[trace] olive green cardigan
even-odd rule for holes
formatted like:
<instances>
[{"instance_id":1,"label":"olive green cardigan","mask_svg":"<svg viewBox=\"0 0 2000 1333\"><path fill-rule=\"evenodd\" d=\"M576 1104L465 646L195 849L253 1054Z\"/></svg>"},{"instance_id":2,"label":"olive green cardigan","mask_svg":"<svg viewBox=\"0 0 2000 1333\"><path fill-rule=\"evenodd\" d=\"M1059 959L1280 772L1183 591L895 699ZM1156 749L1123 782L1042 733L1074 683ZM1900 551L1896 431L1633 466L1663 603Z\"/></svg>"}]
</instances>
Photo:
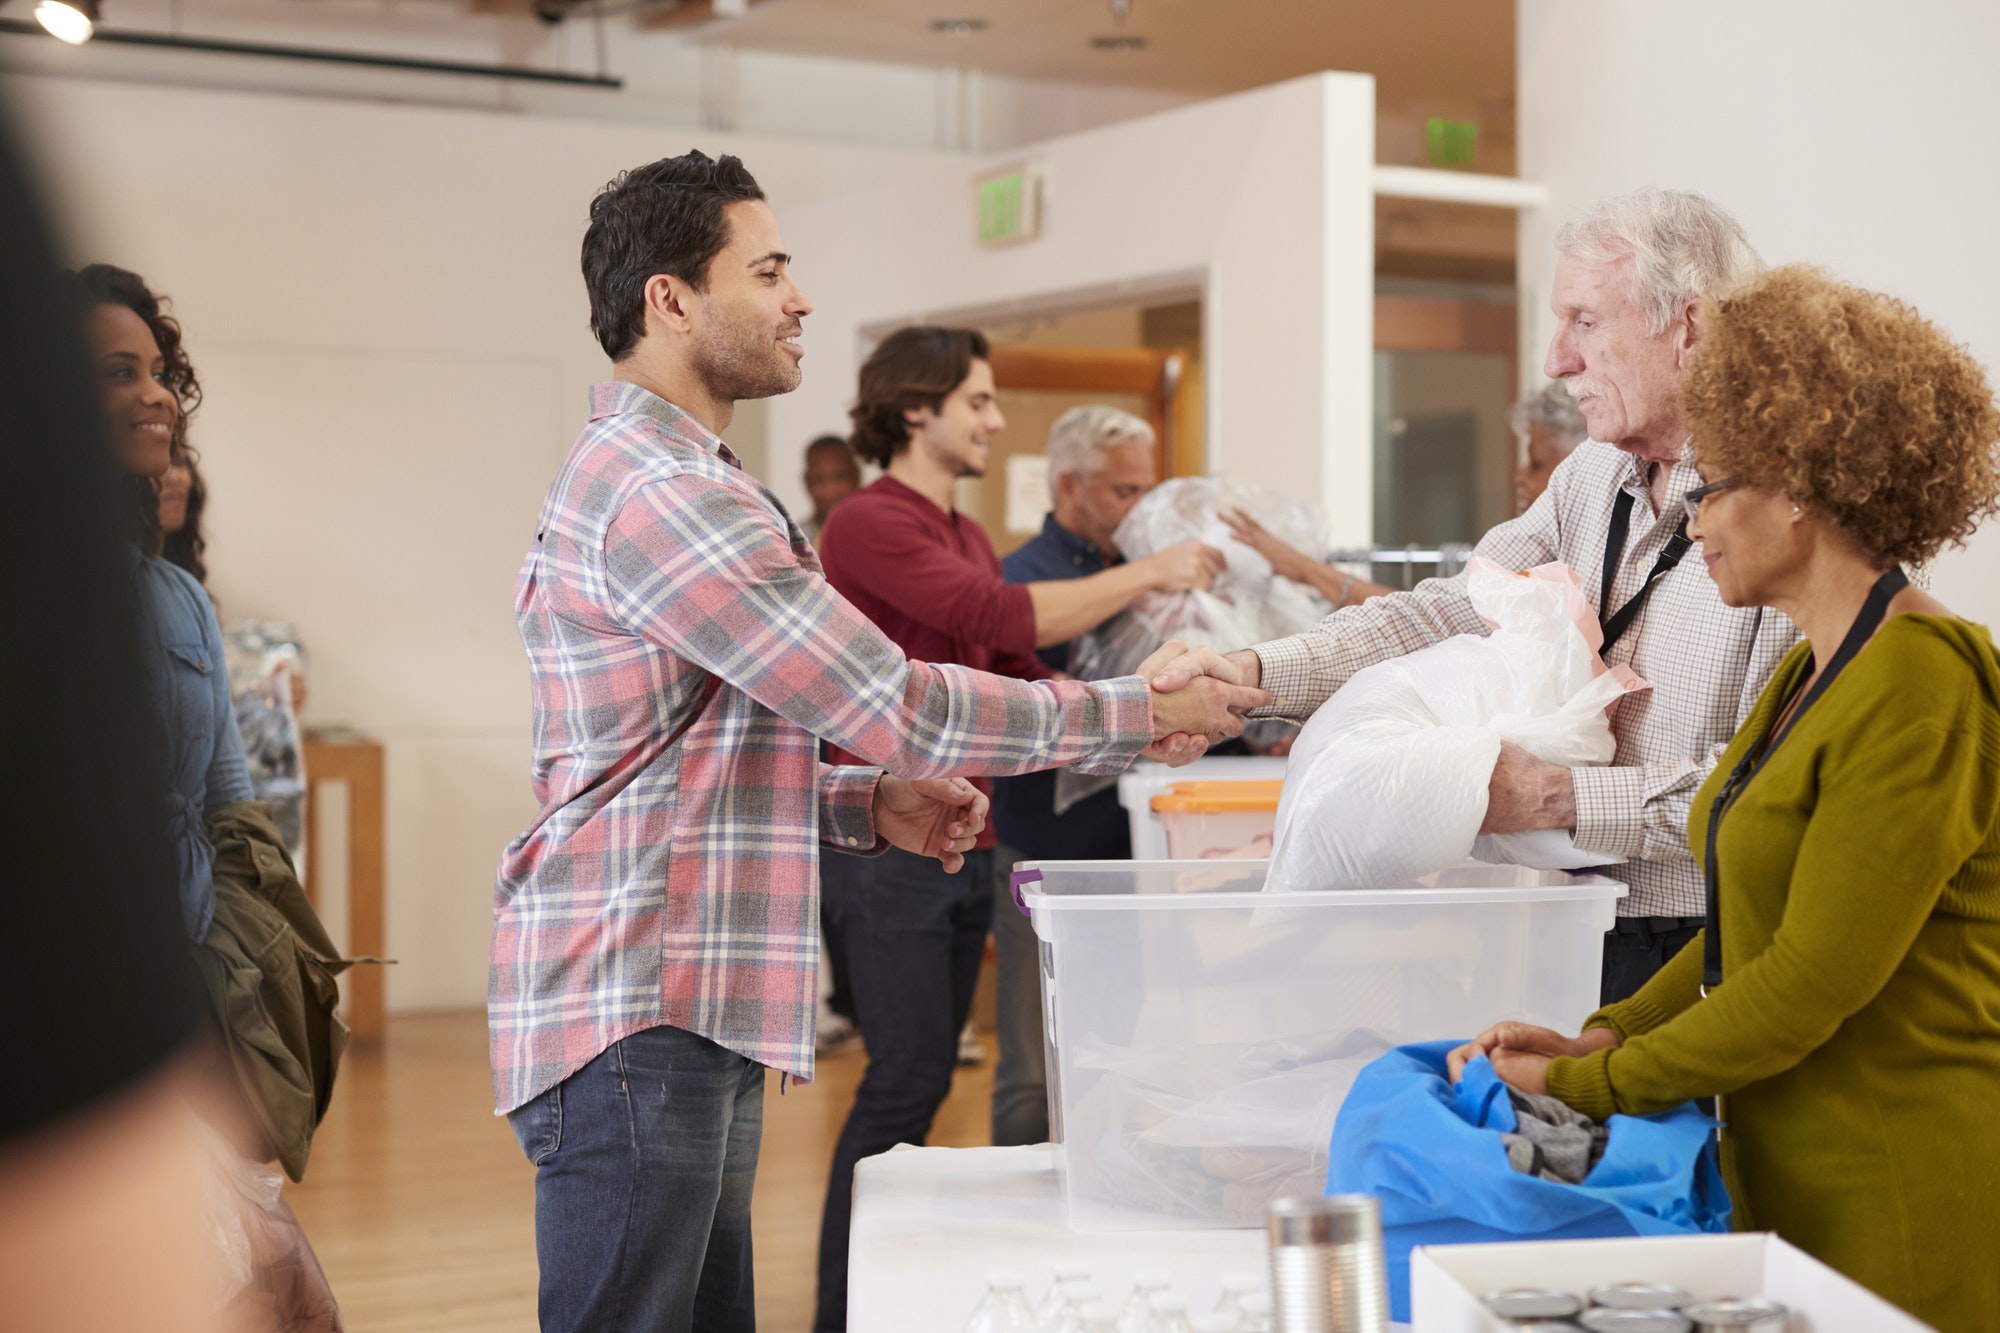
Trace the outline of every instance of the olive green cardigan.
<instances>
[{"instance_id":1,"label":"olive green cardigan","mask_svg":"<svg viewBox=\"0 0 2000 1333\"><path fill-rule=\"evenodd\" d=\"M1728 813L1718 839L1724 980L1703 999L1700 937L1633 998L1599 1011L1586 1026L1611 1026L1622 1046L1549 1065L1549 1091L1585 1114L1653 1113L1698 1096L1723 1095L1721 1150L1739 1229L1772 1230L1943 1330L2000 1330L2000 660L1985 628L1947 617L1892 617L1795 726ZM1738 759L1766 733L1792 686L1812 670L1808 644L1789 655L1693 803L1688 841L1701 859L1711 804Z\"/></svg>"}]
</instances>

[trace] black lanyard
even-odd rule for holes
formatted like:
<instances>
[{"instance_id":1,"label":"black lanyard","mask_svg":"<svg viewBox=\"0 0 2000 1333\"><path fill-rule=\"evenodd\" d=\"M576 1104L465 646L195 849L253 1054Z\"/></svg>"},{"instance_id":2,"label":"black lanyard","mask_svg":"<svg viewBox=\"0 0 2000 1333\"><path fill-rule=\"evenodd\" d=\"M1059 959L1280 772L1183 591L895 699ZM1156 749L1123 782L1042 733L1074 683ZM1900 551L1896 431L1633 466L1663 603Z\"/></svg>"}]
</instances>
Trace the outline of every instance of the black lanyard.
<instances>
[{"instance_id":1,"label":"black lanyard","mask_svg":"<svg viewBox=\"0 0 2000 1333\"><path fill-rule=\"evenodd\" d=\"M1892 567L1875 582L1860 612L1831 661L1781 730L1769 735L1741 758L1711 806L1705 841L1704 875L1706 892L1703 990L1721 984L1722 963L1719 900L1718 835L1722 820L1783 739L1866 644L1885 617L1889 601L1909 584L1901 567ZM1791 697L1777 701L1777 716L1782 717Z\"/></svg>"},{"instance_id":2,"label":"black lanyard","mask_svg":"<svg viewBox=\"0 0 2000 1333\"><path fill-rule=\"evenodd\" d=\"M1687 534L1688 519L1685 513L1640 588L1629 601L1614 614L1610 611L1610 601L1618 567L1624 551L1635 501L1631 492L1620 489L1607 535L1599 605L1599 616L1604 638L1599 654L1606 653L1636 619L1658 580L1676 567L1692 546Z\"/></svg>"}]
</instances>

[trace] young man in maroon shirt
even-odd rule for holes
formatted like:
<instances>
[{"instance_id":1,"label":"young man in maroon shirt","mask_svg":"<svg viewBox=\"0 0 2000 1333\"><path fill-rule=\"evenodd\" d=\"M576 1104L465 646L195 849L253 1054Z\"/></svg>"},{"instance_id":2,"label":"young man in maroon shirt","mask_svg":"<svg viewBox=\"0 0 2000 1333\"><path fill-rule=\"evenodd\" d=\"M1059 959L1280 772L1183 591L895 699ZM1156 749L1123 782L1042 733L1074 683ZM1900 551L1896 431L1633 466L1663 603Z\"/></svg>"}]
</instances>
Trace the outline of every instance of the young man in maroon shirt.
<instances>
[{"instance_id":1,"label":"young man in maroon shirt","mask_svg":"<svg viewBox=\"0 0 2000 1333\"><path fill-rule=\"evenodd\" d=\"M997 406L986 338L975 330L910 327L889 336L861 369L851 444L859 457L884 469L886 475L843 500L822 533L820 555L829 581L911 657L1036 681L1053 675L1034 649L1066 641L1117 613L1145 592L1205 588L1223 563L1220 553L1195 542L1084 578L1009 585L982 524L952 505L957 480L986 474L990 441L1006 424ZM947 1092L994 911L994 834L988 829L955 875L896 849L867 860L832 853L821 861L822 901L829 931L847 954L857 1015L870 1061L836 1148L823 1217L819 1260L818 1333L845 1329L849 1215L855 1162L904 1142L922 1143Z\"/></svg>"}]
</instances>

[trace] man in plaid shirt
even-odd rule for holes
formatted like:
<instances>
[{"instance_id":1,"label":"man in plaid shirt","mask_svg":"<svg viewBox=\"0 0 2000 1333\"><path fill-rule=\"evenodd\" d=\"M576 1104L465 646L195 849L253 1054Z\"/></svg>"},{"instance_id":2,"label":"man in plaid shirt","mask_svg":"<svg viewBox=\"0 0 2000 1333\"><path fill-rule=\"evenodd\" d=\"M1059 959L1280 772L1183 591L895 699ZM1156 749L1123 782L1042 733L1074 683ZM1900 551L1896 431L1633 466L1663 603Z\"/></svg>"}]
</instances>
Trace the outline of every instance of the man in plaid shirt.
<instances>
[{"instance_id":1,"label":"man in plaid shirt","mask_svg":"<svg viewBox=\"0 0 2000 1333\"><path fill-rule=\"evenodd\" d=\"M1521 517L1493 528L1478 545L1480 555L1517 570L1560 559L1574 570L1607 623L1606 662L1631 664L1654 688L1622 698L1611 717L1618 748L1610 766L1572 770L1541 762L1516 746L1505 746L1491 779L1485 833L1557 828L1572 831L1578 846L1621 860L1602 872L1629 883L1616 928L1605 939L1601 990L1605 1004L1630 996L1700 930L1705 886L1686 843L1687 816L1692 798L1799 632L1773 609L1726 607L1687 540L1682 496L1702 483L1685 450L1690 435L1677 394L1701 335L1700 302L1762 267L1735 220L1702 195L1649 189L1607 200L1556 236L1559 259L1550 299L1558 323L1544 369L1569 385L1591 434L1556 470L1546 491ZM1337 612L1310 632L1230 655L1245 675L1279 696L1274 714L1304 720L1357 670L1460 634L1489 632L1468 601L1462 574ZM1171 668L1152 683L1170 689L1181 676Z\"/></svg>"},{"instance_id":2,"label":"man in plaid shirt","mask_svg":"<svg viewBox=\"0 0 2000 1333\"><path fill-rule=\"evenodd\" d=\"M1022 772L1057 765L1117 770L1144 749L1183 761L1241 726L1234 712L1268 700L1262 692L1209 679L1187 696L1153 696L1142 679L1033 684L912 661L828 586L802 530L717 438L738 400L784 392L798 385L801 322L812 308L791 278L775 219L740 161L692 153L627 172L596 197L582 252L593 330L617 367L592 393L591 416L551 487L517 586L516 617L531 662L538 817L502 854L488 999L495 1098L536 1170L541 1326L547 1330L753 1329L750 1212L766 1066L802 1082L812 1077L818 929L817 843L866 852L897 846L955 867L983 827L987 800L958 774ZM881 768L820 765L818 736Z\"/></svg>"}]
</instances>

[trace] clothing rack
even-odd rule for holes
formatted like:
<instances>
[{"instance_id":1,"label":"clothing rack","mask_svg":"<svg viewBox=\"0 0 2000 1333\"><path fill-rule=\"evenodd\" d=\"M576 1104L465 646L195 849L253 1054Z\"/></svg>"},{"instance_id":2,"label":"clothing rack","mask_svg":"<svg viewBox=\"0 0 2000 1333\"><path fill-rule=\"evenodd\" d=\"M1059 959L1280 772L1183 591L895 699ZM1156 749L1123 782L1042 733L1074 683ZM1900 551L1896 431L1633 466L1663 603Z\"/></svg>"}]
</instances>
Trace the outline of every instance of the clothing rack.
<instances>
[{"instance_id":1,"label":"clothing rack","mask_svg":"<svg viewBox=\"0 0 2000 1333\"><path fill-rule=\"evenodd\" d=\"M1430 549L1415 546L1333 550L1326 555L1326 564L1402 565L1402 588L1406 590L1414 586L1414 568L1419 565L1435 565L1437 577L1451 577L1462 571L1472 556L1475 547L1467 543L1444 543Z\"/></svg>"}]
</instances>

